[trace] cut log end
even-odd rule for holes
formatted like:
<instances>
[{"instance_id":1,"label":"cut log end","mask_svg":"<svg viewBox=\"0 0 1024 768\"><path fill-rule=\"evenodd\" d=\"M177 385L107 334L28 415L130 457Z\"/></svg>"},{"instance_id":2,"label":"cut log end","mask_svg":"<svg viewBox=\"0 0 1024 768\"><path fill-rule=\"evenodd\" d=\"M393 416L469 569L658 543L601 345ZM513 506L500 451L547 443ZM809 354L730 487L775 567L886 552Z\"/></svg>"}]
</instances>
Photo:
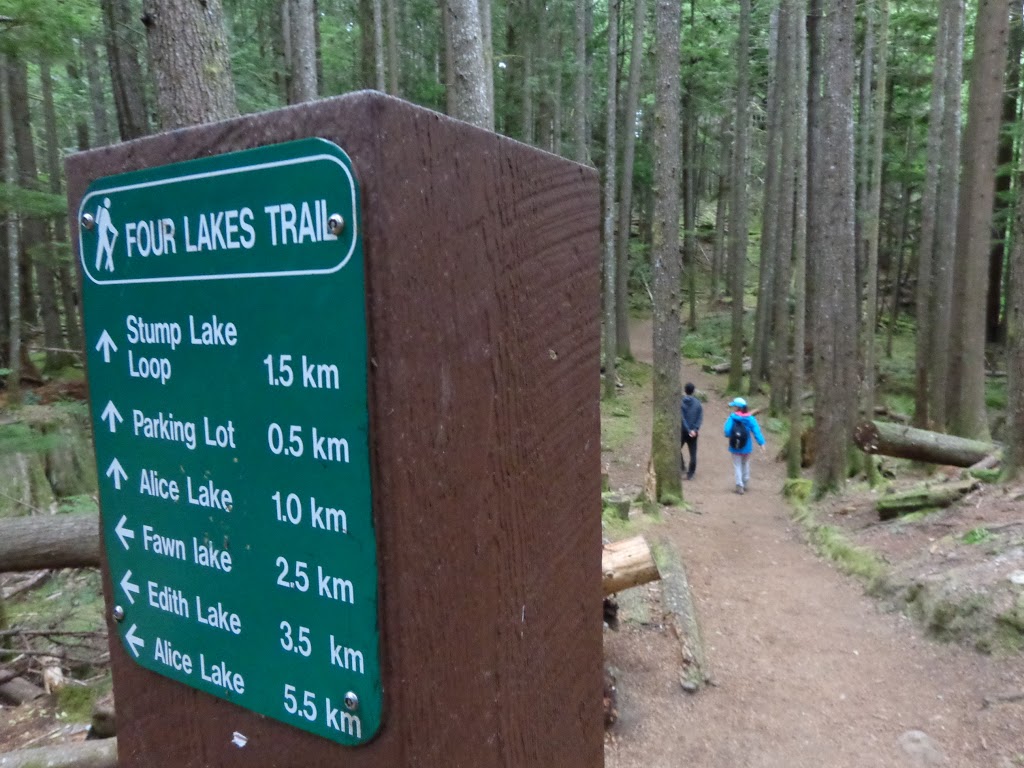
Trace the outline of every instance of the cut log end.
<instances>
[{"instance_id":1,"label":"cut log end","mask_svg":"<svg viewBox=\"0 0 1024 768\"><path fill-rule=\"evenodd\" d=\"M616 593L625 589L660 579L660 574L649 546L641 535L609 544L604 547L602 558L602 572L603 592L605 596Z\"/></svg>"}]
</instances>

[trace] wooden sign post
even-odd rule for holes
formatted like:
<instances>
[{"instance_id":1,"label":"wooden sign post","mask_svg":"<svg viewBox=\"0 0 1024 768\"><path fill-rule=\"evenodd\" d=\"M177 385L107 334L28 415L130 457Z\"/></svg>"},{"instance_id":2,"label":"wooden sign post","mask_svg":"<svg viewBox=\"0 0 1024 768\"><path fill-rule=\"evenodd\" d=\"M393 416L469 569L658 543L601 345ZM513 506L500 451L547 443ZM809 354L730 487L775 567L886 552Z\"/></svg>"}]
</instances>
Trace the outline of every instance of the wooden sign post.
<instances>
[{"instance_id":1,"label":"wooden sign post","mask_svg":"<svg viewBox=\"0 0 1024 768\"><path fill-rule=\"evenodd\" d=\"M225 766L486 767L602 766L602 693L598 272L598 186L595 171L377 93L358 93L317 103L175 132L71 156L67 162L70 207L83 276L91 401L100 469L105 588L117 709L120 765L126 768Z\"/></svg>"}]
</instances>

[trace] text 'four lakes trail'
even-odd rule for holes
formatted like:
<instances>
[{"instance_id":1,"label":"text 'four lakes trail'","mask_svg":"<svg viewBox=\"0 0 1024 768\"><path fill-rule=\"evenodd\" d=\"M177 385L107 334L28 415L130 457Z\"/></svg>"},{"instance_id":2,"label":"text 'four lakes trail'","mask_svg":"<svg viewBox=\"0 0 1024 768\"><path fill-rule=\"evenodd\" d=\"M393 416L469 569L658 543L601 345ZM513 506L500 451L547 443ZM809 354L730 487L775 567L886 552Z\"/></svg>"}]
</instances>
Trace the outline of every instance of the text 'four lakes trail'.
<instances>
[{"instance_id":1,"label":"text 'four lakes trail'","mask_svg":"<svg viewBox=\"0 0 1024 768\"><path fill-rule=\"evenodd\" d=\"M130 184L131 176L100 180L84 200L103 199L103 236L82 232L82 254L103 253L106 272L129 277L107 283L86 271L86 320L90 341L89 378L96 433L106 547L117 604L113 612L125 649L143 667L258 712L352 746L369 740L379 728L381 708L376 563L369 470L365 300L355 192L350 171L339 175L337 158L317 166L327 174L315 206L257 200L260 189L273 189L277 200L295 179L236 184L213 194L204 189L191 196L179 187L234 175L224 156L191 163L199 172L175 174L169 165L165 178ZM252 216L227 217L194 207L212 196L243 210L271 210L273 248L291 247L292 262L246 273L248 250L261 259L259 238L243 241L230 261L208 262L211 275L173 260L200 250L194 242L231 242ZM239 165L255 172L295 170L273 162ZM162 210L181 208L144 226L157 202ZM342 219L349 224L340 237L327 224ZM237 154L245 160L289 145ZM324 141L304 144L322 160ZM303 188L317 184L306 167L301 178ZM228 229L223 239L215 235L224 220ZM317 268L300 270L302 259ZM300 237L312 226L317 236Z\"/></svg>"}]
</instances>

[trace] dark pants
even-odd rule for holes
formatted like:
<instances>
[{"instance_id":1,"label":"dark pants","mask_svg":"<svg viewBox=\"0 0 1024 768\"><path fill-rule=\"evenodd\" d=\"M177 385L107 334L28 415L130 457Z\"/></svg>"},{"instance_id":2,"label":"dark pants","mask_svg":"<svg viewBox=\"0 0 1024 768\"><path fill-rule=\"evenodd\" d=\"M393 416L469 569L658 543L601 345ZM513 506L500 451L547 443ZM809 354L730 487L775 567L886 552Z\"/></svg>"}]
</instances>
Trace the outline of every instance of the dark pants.
<instances>
[{"instance_id":1,"label":"dark pants","mask_svg":"<svg viewBox=\"0 0 1024 768\"><path fill-rule=\"evenodd\" d=\"M682 453L682 446L688 446L690 459L687 475L688 479L694 476L697 464L697 450L698 436L691 437L686 431L683 431L682 438L681 455ZM683 469L686 469L685 462L681 459Z\"/></svg>"}]
</instances>

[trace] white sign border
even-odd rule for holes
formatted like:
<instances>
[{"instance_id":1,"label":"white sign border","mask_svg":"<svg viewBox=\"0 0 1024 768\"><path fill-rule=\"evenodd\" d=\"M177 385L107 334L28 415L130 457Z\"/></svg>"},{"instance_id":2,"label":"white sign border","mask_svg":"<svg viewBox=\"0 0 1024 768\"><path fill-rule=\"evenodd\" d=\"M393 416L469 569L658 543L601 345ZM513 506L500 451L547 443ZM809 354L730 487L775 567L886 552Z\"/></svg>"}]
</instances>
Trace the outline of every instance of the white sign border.
<instances>
[{"instance_id":1,"label":"white sign border","mask_svg":"<svg viewBox=\"0 0 1024 768\"><path fill-rule=\"evenodd\" d=\"M344 267L354 253L359 235L355 180L348 166L339 158L330 154L318 154L305 157L294 158L188 175L92 191L83 196L78 212L79 234L79 255L84 273L96 286L237 279L320 275L333 274ZM97 196L157 186L166 185L269 168L289 166L320 161L325 160L336 163L348 177L351 194L351 202L353 213L351 247L338 264L330 268L306 270L289 270L265 272L206 275L187 275L145 278L104 280L95 278L90 272L85 253L81 223L89 200ZM348 155L339 147L333 145L348 159ZM331 143L321 139L313 139L318 142Z\"/></svg>"}]
</instances>

